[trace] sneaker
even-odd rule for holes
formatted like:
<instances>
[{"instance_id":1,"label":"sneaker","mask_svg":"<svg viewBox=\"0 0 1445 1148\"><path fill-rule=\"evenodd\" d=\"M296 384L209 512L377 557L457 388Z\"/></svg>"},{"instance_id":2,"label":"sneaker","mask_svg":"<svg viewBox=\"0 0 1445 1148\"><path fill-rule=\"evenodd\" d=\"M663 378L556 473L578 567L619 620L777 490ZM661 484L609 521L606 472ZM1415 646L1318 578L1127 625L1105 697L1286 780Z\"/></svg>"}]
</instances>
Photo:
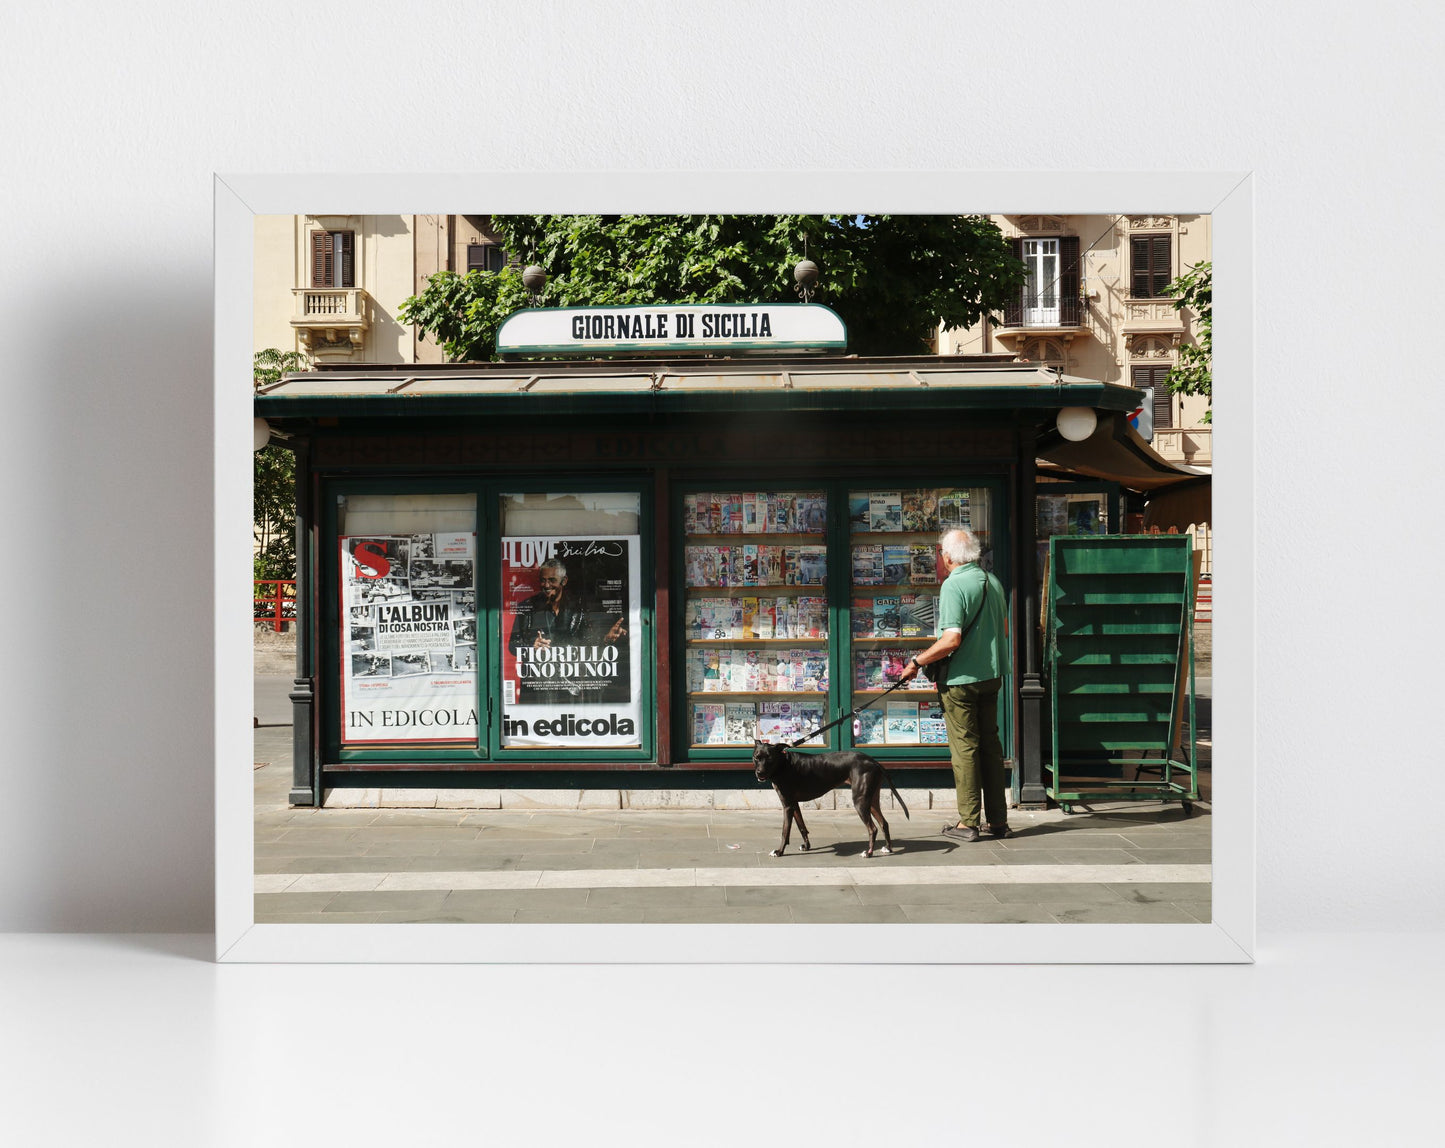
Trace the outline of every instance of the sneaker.
<instances>
[{"instance_id":1,"label":"sneaker","mask_svg":"<svg viewBox=\"0 0 1445 1148\"><path fill-rule=\"evenodd\" d=\"M977 842L980 838L980 832L977 827L969 826L959 826L951 824L945 826L942 831L943 835L949 837L967 842Z\"/></svg>"}]
</instances>

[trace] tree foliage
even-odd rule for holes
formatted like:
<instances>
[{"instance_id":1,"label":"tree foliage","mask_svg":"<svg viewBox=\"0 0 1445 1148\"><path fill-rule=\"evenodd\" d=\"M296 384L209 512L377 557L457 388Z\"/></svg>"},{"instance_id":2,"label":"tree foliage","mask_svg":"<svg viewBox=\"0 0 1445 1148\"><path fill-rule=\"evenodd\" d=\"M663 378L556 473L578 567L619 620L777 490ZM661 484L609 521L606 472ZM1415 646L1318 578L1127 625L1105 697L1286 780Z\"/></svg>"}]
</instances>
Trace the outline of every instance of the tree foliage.
<instances>
[{"instance_id":1,"label":"tree foliage","mask_svg":"<svg viewBox=\"0 0 1445 1148\"><path fill-rule=\"evenodd\" d=\"M865 355L927 352L940 323L953 327L971 326L1001 306L1023 281L1024 269L995 224L979 216L872 215L852 216L757 215L494 216L493 229L515 260L502 272L440 273L431 277L425 290L403 302L399 318L437 339L451 360L491 359L500 322L519 307L798 302L792 271L805 256L820 266L820 278L811 300L832 307L847 324L850 352ZM534 305L522 284L519 264L538 263L548 274L547 284Z\"/></svg>"},{"instance_id":2,"label":"tree foliage","mask_svg":"<svg viewBox=\"0 0 1445 1148\"><path fill-rule=\"evenodd\" d=\"M294 461L292 452L281 447L270 445L255 453L253 463L253 535L255 542L253 564L255 580L294 579L296 575L295 534ZM269 348L255 353L253 360L253 381L256 388L279 380L284 372L304 369L307 364L304 354L295 351L285 352Z\"/></svg>"},{"instance_id":3,"label":"tree foliage","mask_svg":"<svg viewBox=\"0 0 1445 1148\"><path fill-rule=\"evenodd\" d=\"M1181 345L1177 362L1166 374L1164 382L1172 393L1187 395L1204 395L1212 401L1212 261L1201 261L1167 286L1164 292L1172 298L1175 311L1191 309L1195 314L1193 343ZM1212 423L1212 409L1206 411L1203 422Z\"/></svg>"}]
</instances>

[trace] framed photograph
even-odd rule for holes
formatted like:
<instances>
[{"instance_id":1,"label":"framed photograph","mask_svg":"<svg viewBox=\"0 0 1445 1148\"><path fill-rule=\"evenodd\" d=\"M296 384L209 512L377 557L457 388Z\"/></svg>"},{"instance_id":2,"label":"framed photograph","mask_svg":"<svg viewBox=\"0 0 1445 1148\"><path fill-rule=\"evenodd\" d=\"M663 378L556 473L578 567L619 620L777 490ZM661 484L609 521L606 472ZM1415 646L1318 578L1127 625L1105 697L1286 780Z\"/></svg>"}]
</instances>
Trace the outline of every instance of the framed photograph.
<instances>
[{"instance_id":1,"label":"framed photograph","mask_svg":"<svg viewBox=\"0 0 1445 1148\"><path fill-rule=\"evenodd\" d=\"M1252 397L1252 179L1247 173L731 173L217 176L215 183L216 934L220 962L474 962L1250 962L1255 949ZM881 283L900 244L945 249L963 231L979 266L936 289L930 325L858 304L827 278L832 267ZM761 298L698 301L703 267L754 242L782 244L760 261L794 269ZM983 810L955 792L951 753L967 722L982 722ZM901 675L949 632L962 636L939 689ZM250 629L237 608L249 542L255 608ZM614 270L564 253L588 242L613 252ZM650 275L657 292L641 302L622 287ZM762 228L724 222L764 216L793 222ZM650 216L668 221L635 249Z\"/></svg>"}]
</instances>

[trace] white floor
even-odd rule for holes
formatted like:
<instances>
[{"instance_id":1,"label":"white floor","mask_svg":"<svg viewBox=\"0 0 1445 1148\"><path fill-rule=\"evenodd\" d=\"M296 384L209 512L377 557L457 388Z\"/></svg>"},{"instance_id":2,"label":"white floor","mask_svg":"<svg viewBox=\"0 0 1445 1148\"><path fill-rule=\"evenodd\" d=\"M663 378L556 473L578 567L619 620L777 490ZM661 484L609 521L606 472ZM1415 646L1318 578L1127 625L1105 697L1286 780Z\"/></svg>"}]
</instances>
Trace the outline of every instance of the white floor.
<instances>
[{"instance_id":1,"label":"white floor","mask_svg":"<svg viewBox=\"0 0 1445 1148\"><path fill-rule=\"evenodd\" d=\"M18 1145L270 1146L615 1143L672 1145L997 1143L1011 1145L1410 1145L1440 1142L1437 1096L1445 1066L1445 935L1263 936L1255 966L378 966L214 965L211 936L0 936L0 1143Z\"/></svg>"}]
</instances>

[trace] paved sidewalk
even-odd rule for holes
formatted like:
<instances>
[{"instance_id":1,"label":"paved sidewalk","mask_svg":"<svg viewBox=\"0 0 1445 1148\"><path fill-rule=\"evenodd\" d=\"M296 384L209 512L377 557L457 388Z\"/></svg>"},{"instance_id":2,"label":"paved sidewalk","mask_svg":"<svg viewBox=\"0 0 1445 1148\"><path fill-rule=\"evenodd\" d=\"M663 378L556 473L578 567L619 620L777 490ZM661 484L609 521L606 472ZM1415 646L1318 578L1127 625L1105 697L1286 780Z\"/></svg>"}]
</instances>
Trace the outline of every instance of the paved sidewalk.
<instances>
[{"instance_id":1,"label":"paved sidewalk","mask_svg":"<svg viewBox=\"0 0 1445 1148\"><path fill-rule=\"evenodd\" d=\"M796 833L785 857L772 858L782 824L781 810L523 810L290 808L290 725L262 724L255 740L256 914L257 922L710 923L786 922L1185 923L1210 920L1210 813L1205 801L1186 820L1177 804L1116 802L1068 817L1060 812L1010 812L1016 836L1004 842L959 843L939 834L949 811L912 808L912 818L888 812L897 852L864 859L865 831L852 810L804 811L814 849L803 854Z\"/></svg>"}]
</instances>

